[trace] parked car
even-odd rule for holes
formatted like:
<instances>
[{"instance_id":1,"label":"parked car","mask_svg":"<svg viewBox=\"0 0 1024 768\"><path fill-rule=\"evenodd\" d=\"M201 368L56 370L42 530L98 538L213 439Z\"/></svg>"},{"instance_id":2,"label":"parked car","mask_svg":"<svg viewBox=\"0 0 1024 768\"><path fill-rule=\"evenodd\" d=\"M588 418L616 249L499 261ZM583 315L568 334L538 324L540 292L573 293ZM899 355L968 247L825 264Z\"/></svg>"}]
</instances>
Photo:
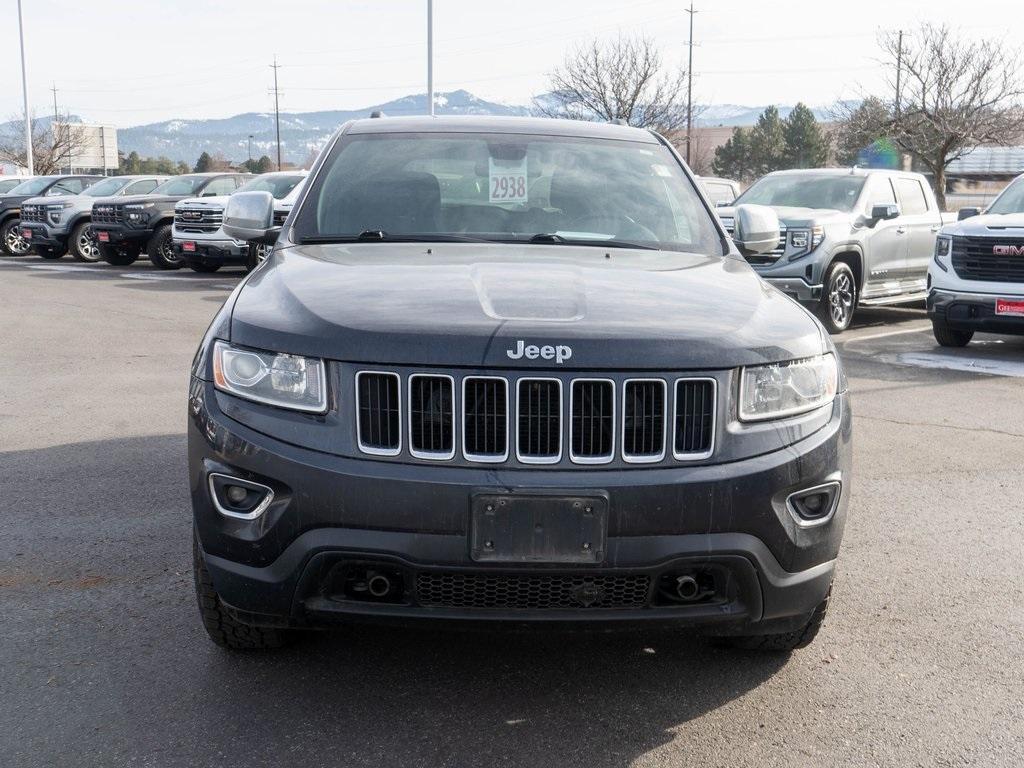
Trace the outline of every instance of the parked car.
<instances>
[{"instance_id":1,"label":"parked car","mask_svg":"<svg viewBox=\"0 0 1024 768\"><path fill-rule=\"evenodd\" d=\"M229 198L225 196L188 198L176 203L172 236L174 253L196 272L216 272L221 266L236 264L252 269L258 260L258 250L267 246L259 244L252 250L248 242L232 239L225 234L221 226L224 207ZM282 224L298 195L306 171L284 171L263 174L251 179L235 191L267 191L275 198L275 218Z\"/></svg>"},{"instance_id":2,"label":"parked car","mask_svg":"<svg viewBox=\"0 0 1024 768\"><path fill-rule=\"evenodd\" d=\"M96 262L100 260L98 244L91 226L92 207L97 198L114 198L140 194L147 194L168 178L164 176L119 176L106 178L91 185L80 194L63 197L58 200L46 197L28 198L21 206L21 232L23 237L41 257L49 259L60 258L70 250L76 260L84 262Z\"/></svg>"},{"instance_id":3,"label":"parked car","mask_svg":"<svg viewBox=\"0 0 1024 768\"><path fill-rule=\"evenodd\" d=\"M988 207L982 216L977 208L961 209L959 222L944 226L937 239L933 259L929 267L927 307L936 340L941 346L958 347L968 345L976 331L1015 334L1024 334L1024 175L1017 177Z\"/></svg>"},{"instance_id":4,"label":"parked car","mask_svg":"<svg viewBox=\"0 0 1024 768\"><path fill-rule=\"evenodd\" d=\"M239 286L215 317L195 357L188 403L189 474L194 517L194 574L202 621L214 642L233 648L266 648L286 643L292 629L363 619L630 626L669 623L729 636L742 647L789 649L809 644L824 618L849 498L851 417L845 380L830 338L809 313L763 283L735 249L670 143L649 131L617 125L524 118L381 118L349 122L329 141L283 228L273 226L274 200L268 192L240 192L227 200L224 229L234 239L277 239L265 265ZM752 251L770 250L778 241L778 217L760 205L736 209L736 240Z\"/></svg>"},{"instance_id":5,"label":"parked car","mask_svg":"<svg viewBox=\"0 0 1024 768\"><path fill-rule=\"evenodd\" d=\"M156 267L164 269L180 269L185 263L173 251L172 230L175 206L178 201L190 197L215 197L229 194L251 177L251 174L229 173L200 173L172 177L148 194L122 198L117 201L96 201L92 211L92 228L96 234L101 256L109 264L121 266L133 263L144 250Z\"/></svg>"},{"instance_id":6,"label":"parked car","mask_svg":"<svg viewBox=\"0 0 1024 768\"><path fill-rule=\"evenodd\" d=\"M778 171L764 176L743 193L735 202L773 206L780 218L782 233L779 246L768 254L748 254L748 261L762 277L785 293L815 309L829 333L840 333L848 327L857 307L925 301L928 264L934 251L935 237L944 221L930 187L921 174L894 171L832 168L828 169ZM724 208L719 211L727 230L732 228L731 208Z\"/></svg>"},{"instance_id":7,"label":"parked car","mask_svg":"<svg viewBox=\"0 0 1024 768\"><path fill-rule=\"evenodd\" d=\"M0 244L8 255L25 255L33 248L24 238L20 226L21 206L26 200L36 197L47 197L52 198L79 194L90 185L104 177L93 175L51 175L34 177L17 185L0 197ZM46 250L46 246L42 246L41 250Z\"/></svg>"},{"instance_id":8,"label":"parked car","mask_svg":"<svg viewBox=\"0 0 1024 768\"><path fill-rule=\"evenodd\" d=\"M25 176L0 174L0 195L6 194L18 185L34 178L33 176Z\"/></svg>"},{"instance_id":9,"label":"parked car","mask_svg":"<svg viewBox=\"0 0 1024 768\"><path fill-rule=\"evenodd\" d=\"M738 181L719 177L697 176L697 181L715 207L731 206L740 195L742 190L741 185Z\"/></svg>"}]
</instances>

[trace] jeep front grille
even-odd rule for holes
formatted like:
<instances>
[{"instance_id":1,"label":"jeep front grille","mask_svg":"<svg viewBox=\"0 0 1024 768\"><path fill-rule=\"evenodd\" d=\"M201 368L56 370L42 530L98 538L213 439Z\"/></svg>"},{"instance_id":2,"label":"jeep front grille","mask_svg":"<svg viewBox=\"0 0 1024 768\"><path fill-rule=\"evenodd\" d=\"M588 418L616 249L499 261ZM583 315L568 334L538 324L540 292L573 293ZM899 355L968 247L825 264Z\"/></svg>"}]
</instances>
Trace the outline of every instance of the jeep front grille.
<instances>
[{"instance_id":1,"label":"jeep front grille","mask_svg":"<svg viewBox=\"0 0 1024 768\"><path fill-rule=\"evenodd\" d=\"M571 439L570 450L572 459L580 463L600 463L610 460L614 454L615 393L613 381L607 380L596 380L580 379L572 382L571 403Z\"/></svg>"},{"instance_id":2,"label":"jeep front grille","mask_svg":"<svg viewBox=\"0 0 1024 768\"><path fill-rule=\"evenodd\" d=\"M499 462L508 459L508 387L506 379L494 377L468 377L464 380L463 397L463 452L467 459L488 462Z\"/></svg>"},{"instance_id":3,"label":"jeep front grille","mask_svg":"<svg viewBox=\"0 0 1024 768\"><path fill-rule=\"evenodd\" d=\"M399 393L400 380L397 374L392 373L367 371L358 373L356 381L358 440L360 449L367 453L381 455L398 455L401 447L401 411Z\"/></svg>"},{"instance_id":4,"label":"jeep front grille","mask_svg":"<svg viewBox=\"0 0 1024 768\"><path fill-rule=\"evenodd\" d=\"M91 222L94 224L115 224L124 222L124 204L94 204L92 209Z\"/></svg>"},{"instance_id":5,"label":"jeep front grille","mask_svg":"<svg viewBox=\"0 0 1024 768\"><path fill-rule=\"evenodd\" d=\"M399 372L367 370L355 372L356 428L359 449L366 454L440 461L459 459L471 463L506 463L524 465L600 465L618 461L629 464L703 460L714 452L718 381L711 376L622 378L472 374L463 377L445 373Z\"/></svg>"},{"instance_id":6,"label":"jeep front grille","mask_svg":"<svg viewBox=\"0 0 1024 768\"><path fill-rule=\"evenodd\" d=\"M505 609L538 610L592 608L641 608L649 602L651 577L644 574L605 575L582 576L534 574L489 574L450 572L423 572L416 576L416 601L421 606L475 609Z\"/></svg>"},{"instance_id":7,"label":"jeep front grille","mask_svg":"<svg viewBox=\"0 0 1024 768\"><path fill-rule=\"evenodd\" d=\"M1024 283L1024 255L1009 254L998 254L994 252L994 246L1012 246L1016 248L1024 248L1024 236L1012 237L976 237L954 236L952 246L952 265L957 275L963 280L1020 283Z\"/></svg>"},{"instance_id":8,"label":"jeep front grille","mask_svg":"<svg viewBox=\"0 0 1024 768\"><path fill-rule=\"evenodd\" d=\"M517 384L517 458L524 463L554 463L561 459L561 382L556 379L518 379Z\"/></svg>"},{"instance_id":9,"label":"jeep front grille","mask_svg":"<svg viewBox=\"0 0 1024 768\"><path fill-rule=\"evenodd\" d=\"M174 221L175 226L179 231L197 233L214 232L221 228L223 217L223 211L220 207L206 206L202 207L180 207L175 210Z\"/></svg>"}]
</instances>

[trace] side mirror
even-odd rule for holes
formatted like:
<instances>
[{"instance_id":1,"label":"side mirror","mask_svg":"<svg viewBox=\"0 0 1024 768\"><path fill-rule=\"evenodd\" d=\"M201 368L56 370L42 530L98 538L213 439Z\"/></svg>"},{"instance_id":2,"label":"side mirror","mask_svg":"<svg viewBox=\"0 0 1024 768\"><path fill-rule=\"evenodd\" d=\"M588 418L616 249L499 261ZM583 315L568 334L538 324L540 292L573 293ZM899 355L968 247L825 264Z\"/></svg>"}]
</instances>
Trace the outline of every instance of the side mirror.
<instances>
[{"instance_id":1,"label":"side mirror","mask_svg":"<svg viewBox=\"0 0 1024 768\"><path fill-rule=\"evenodd\" d=\"M271 193L264 191L234 193L228 199L223 219L223 230L228 236L238 240L251 240L264 241L270 238L276 238L277 230L273 225L274 200Z\"/></svg>"},{"instance_id":2,"label":"side mirror","mask_svg":"<svg viewBox=\"0 0 1024 768\"><path fill-rule=\"evenodd\" d=\"M896 219L900 214L900 210L898 205L889 203L890 204L876 204L872 206L870 217L866 223L871 227L875 226L879 221Z\"/></svg>"},{"instance_id":3,"label":"side mirror","mask_svg":"<svg viewBox=\"0 0 1024 768\"><path fill-rule=\"evenodd\" d=\"M742 250L757 254L766 253L775 249L778 245L780 237L780 227L778 217L773 209L765 206L749 204L741 204L735 208L735 219L733 240Z\"/></svg>"},{"instance_id":4,"label":"side mirror","mask_svg":"<svg viewBox=\"0 0 1024 768\"><path fill-rule=\"evenodd\" d=\"M961 221L981 214L981 209L974 207L965 207L958 210L957 220Z\"/></svg>"}]
</instances>

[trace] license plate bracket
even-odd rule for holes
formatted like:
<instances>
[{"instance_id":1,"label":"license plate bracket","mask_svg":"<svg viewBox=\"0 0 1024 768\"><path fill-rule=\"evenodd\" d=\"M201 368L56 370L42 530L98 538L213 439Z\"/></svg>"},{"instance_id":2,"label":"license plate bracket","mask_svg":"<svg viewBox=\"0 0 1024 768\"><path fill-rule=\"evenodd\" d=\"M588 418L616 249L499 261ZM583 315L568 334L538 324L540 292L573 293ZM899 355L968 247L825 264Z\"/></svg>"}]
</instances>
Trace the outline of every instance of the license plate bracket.
<instances>
[{"instance_id":1,"label":"license plate bracket","mask_svg":"<svg viewBox=\"0 0 1024 768\"><path fill-rule=\"evenodd\" d=\"M1024 300L1005 299L1000 298L996 300L995 314L1001 316L1011 316L1024 317Z\"/></svg>"},{"instance_id":2,"label":"license plate bracket","mask_svg":"<svg viewBox=\"0 0 1024 768\"><path fill-rule=\"evenodd\" d=\"M600 563L605 559L609 505L607 497L595 494L565 495L516 493L502 494L474 494L471 503L470 548L471 559L480 562L532 563Z\"/></svg>"},{"instance_id":3,"label":"license plate bracket","mask_svg":"<svg viewBox=\"0 0 1024 768\"><path fill-rule=\"evenodd\" d=\"M27 228L23 228L21 233L23 238L27 240L32 239L32 230Z\"/></svg>"},{"instance_id":4,"label":"license plate bracket","mask_svg":"<svg viewBox=\"0 0 1024 768\"><path fill-rule=\"evenodd\" d=\"M192 241L184 241L182 244L182 250L185 252L196 252L196 243Z\"/></svg>"},{"instance_id":5,"label":"license plate bracket","mask_svg":"<svg viewBox=\"0 0 1024 768\"><path fill-rule=\"evenodd\" d=\"M110 242L110 237L109 232L105 231L97 231L97 238L99 242Z\"/></svg>"}]
</instances>

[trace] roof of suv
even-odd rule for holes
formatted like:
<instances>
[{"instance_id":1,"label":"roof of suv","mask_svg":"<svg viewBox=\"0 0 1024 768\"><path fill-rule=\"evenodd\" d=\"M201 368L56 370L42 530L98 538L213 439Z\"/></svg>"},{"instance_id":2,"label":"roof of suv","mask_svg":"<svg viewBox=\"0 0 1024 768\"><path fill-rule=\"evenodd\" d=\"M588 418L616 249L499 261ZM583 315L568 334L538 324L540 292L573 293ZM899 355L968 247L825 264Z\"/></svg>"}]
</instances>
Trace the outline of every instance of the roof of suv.
<instances>
[{"instance_id":1,"label":"roof of suv","mask_svg":"<svg viewBox=\"0 0 1024 768\"><path fill-rule=\"evenodd\" d=\"M866 176L870 174L909 175L920 175L915 172L904 171L895 169L870 168L854 166L855 167L841 167L777 170L765 175L813 175L836 176Z\"/></svg>"},{"instance_id":2,"label":"roof of suv","mask_svg":"<svg viewBox=\"0 0 1024 768\"><path fill-rule=\"evenodd\" d=\"M416 116L412 117L397 117L365 118L352 121L346 130L349 134L434 132L441 133L506 133L612 139L649 143L659 143L654 134L645 129L609 123L546 118L477 116L456 116L436 117Z\"/></svg>"}]
</instances>

